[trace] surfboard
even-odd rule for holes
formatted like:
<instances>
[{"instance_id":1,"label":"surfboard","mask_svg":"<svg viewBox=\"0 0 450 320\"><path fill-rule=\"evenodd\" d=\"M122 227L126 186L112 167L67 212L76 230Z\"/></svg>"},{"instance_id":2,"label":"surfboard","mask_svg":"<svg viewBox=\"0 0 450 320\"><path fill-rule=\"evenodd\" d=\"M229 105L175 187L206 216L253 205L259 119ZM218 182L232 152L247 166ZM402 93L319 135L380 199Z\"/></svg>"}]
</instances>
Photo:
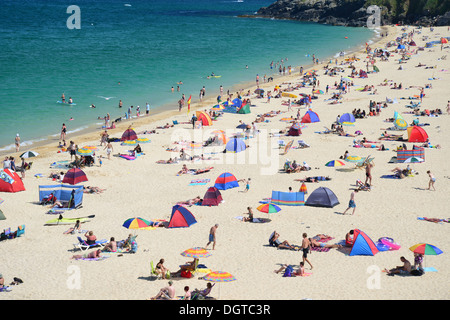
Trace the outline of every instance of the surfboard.
<instances>
[{"instance_id":1,"label":"surfboard","mask_svg":"<svg viewBox=\"0 0 450 320\"><path fill-rule=\"evenodd\" d=\"M68 102L57 101L57 103L62 104L67 104L73 106L71 105L76 105L76 103L66 103Z\"/></svg>"}]
</instances>

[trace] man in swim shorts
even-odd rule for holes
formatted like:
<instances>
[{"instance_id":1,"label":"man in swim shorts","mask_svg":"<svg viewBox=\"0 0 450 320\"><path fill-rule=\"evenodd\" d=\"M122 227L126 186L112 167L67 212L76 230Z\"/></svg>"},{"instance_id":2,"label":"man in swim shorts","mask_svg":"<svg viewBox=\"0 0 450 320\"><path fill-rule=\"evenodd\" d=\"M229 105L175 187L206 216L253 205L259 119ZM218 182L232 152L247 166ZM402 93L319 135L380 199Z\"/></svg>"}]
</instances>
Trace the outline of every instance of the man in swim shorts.
<instances>
[{"instance_id":1,"label":"man in swim shorts","mask_svg":"<svg viewBox=\"0 0 450 320\"><path fill-rule=\"evenodd\" d=\"M301 249L303 252L303 264L306 260L310 266L312 270L313 267L312 264L310 262L307 258L307 255L309 252L311 244L308 238L306 233L303 233L302 247Z\"/></svg>"},{"instance_id":2,"label":"man in swim shorts","mask_svg":"<svg viewBox=\"0 0 450 320\"><path fill-rule=\"evenodd\" d=\"M359 190L354 190L351 194L348 207L343 213L344 216L348 210L352 208L353 208L352 216L354 214L356 209L356 205L354 199L355 195L358 191Z\"/></svg>"},{"instance_id":3,"label":"man in swim shorts","mask_svg":"<svg viewBox=\"0 0 450 320\"><path fill-rule=\"evenodd\" d=\"M216 236L215 234L217 229L219 225L217 224L216 224L212 227L211 227L209 235L209 241L206 246L205 248L205 250L212 241L213 244L213 250L215 249L216 241Z\"/></svg>"}]
</instances>

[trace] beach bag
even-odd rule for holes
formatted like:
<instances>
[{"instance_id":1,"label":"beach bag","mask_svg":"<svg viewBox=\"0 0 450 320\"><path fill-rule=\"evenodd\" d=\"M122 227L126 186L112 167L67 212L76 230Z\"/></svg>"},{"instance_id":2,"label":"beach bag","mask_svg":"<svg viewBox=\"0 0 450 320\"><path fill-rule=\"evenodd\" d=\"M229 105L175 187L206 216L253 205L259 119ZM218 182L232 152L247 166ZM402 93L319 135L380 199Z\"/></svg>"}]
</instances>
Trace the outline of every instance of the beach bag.
<instances>
[{"instance_id":1,"label":"beach bag","mask_svg":"<svg viewBox=\"0 0 450 320\"><path fill-rule=\"evenodd\" d=\"M191 278L192 276L191 272L188 270L182 270L180 274L181 277L187 278Z\"/></svg>"},{"instance_id":2,"label":"beach bag","mask_svg":"<svg viewBox=\"0 0 450 320\"><path fill-rule=\"evenodd\" d=\"M283 277L292 277L293 271L294 271L292 267L293 266L288 266L285 270L284 275L283 273Z\"/></svg>"}]
</instances>

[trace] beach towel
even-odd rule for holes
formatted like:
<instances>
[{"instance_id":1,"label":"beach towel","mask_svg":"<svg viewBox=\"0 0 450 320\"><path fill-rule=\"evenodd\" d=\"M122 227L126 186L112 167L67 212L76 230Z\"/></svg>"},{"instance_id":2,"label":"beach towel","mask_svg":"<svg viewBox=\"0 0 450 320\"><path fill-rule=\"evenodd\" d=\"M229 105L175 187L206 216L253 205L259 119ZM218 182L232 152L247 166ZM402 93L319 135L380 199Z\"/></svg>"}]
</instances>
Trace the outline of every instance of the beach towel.
<instances>
[{"instance_id":1,"label":"beach towel","mask_svg":"<svg viewBox=\"0 0 450 320\"><path fill-rule=\"evenodd\" d=\"M436 271L438 270L433 267L425 267L424 270L426 272L438 272Z\"/></svg>"},{"instance_id":2,"label":"beach towel","mask_svg":"<svg viewBox=\"0 0 450 320\"><path fill-rule=\"evenodd\" d=\"M253 222L252 220L251 223L266 223L271 221L270 219L264 218L253 218ZM238 216L234 218L237 219L241 221L243 221L244 217L242 216Z\"/></svg>"},{"instance_id":3,"label":"beach towel","mask_svg":"<svg viewBox=\"0 0 450 320\"><path fill-rule=\"evenodd\" d=\"M441 223L445 222L447 223L450 222L446 219L436 219L439 221L430 220L430 218L423 217L419 217L416 219L421 220L428 221L437 223Z\"/></svg>"},{"instance_id":4,"label":"beach towel","mask_svg":"<svg viewBox=\"0 0 450 320\"><path fill-rule=\"evenodd\" d=\"M205 185L210 182L210 179L199 179L195 180L192 180L189 185L190 186L201 185Z\"/></svg>"},{"instance_id":5,"label":"beach towel","mask_svg":"<svg viewBox=\"0 0 450 320\"><path fill-rule=\"evenodd\" d=\"M310 247L311 251L320 252L326 252L330 251L330 248L322 247Z\"/></svg>"},{"instance_id":6,"label":"beach towel","mask_svg":"<svg viewBox=\"0 0 450 320\"><path fill-rule=\"evenodd\" d=\"M121 154L118 156L127 160L135 160L137 157L129 155Z\"/></svg>"},{"instance_id":7,"label":"beach towel","mask_svg":"<svg viewBox=\"0 0 450 320\"><path fill-rule=\"evenodd\" d=\"M41 178L45 176L44 175L40 173L33 175L37 178Z\"/></svg>"},{"instance_id":8,"label":"beach towel","mask_svg":"<svg viewBox=\"0 0 450 320\"><path fill-rule=\"evenodd\" d=\"M104 260L110 257L108 256L100 256L102 257L94 258L87 258L83 257L83 258L77 260L92 261L99 261Z\"/></svg>"}]
</instances>

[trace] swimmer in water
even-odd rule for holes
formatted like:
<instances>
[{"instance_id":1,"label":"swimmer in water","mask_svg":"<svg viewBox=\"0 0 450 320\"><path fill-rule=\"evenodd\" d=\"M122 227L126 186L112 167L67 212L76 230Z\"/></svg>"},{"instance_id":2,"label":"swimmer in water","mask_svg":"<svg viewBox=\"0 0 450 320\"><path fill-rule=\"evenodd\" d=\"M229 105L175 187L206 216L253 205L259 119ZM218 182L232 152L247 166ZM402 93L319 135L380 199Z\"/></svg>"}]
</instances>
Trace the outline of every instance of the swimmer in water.
<instances>
[{"instance_id":1,"label":"swimmer in water","mask_svg":"<svg viewBox=\"0 0 450 320\"><path fill-rule=\"evenodd\" d=\"M67 103L72 104L73 104L73 101L71 97L69 98L69 102Z\"/></svg>"},{"instance_id":2,"label":"swimmer in water","mask_svg":"<svg viewBox=\"0 0 450 320\"><path fill-rule=\"evenodd\" d=\"M65 103L65 97L64 92L61 97L62 102Z\"/></svg>"}]
</instances>

